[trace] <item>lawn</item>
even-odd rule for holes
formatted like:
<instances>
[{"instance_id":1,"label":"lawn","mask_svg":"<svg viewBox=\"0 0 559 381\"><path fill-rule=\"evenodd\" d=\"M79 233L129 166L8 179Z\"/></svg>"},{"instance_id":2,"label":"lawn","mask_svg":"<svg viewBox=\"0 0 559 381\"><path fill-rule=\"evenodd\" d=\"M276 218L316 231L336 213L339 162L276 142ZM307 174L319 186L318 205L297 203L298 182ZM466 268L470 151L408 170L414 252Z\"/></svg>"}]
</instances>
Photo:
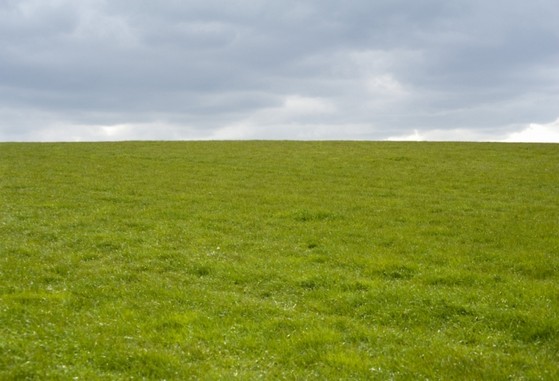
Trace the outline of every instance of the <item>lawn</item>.
<instances>
[{"instance_id":1,"label":"lawn","mask_svg":"<svg viewBox=\"0 0 559 381\"><path fill-rule=\"evenodd\" d=\"M119 143L0 143L0 380L260 379L483 380L559 380L559 144L340 142L127 142Z\"/></svg>"}]
</instances>

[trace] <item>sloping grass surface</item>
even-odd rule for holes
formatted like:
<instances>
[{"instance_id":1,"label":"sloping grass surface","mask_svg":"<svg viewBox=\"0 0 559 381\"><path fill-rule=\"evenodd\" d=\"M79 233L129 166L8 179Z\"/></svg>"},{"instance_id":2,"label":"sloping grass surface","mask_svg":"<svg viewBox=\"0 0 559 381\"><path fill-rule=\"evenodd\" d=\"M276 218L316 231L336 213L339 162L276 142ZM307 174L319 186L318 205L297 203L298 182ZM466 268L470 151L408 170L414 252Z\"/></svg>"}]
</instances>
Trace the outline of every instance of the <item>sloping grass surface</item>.
<instances>
[{"instance_id":1,"label":"sloping grass surface","mask_svg":"<svg viewBox=\"0 0 559 381\"><path fill-rule=\"evenodd\" d=\"M411 379L559 380L559 145L521 144L302 142L131 142L63 144L0 144L0 380L95 379Z\"/></svg>"}]
</instances>

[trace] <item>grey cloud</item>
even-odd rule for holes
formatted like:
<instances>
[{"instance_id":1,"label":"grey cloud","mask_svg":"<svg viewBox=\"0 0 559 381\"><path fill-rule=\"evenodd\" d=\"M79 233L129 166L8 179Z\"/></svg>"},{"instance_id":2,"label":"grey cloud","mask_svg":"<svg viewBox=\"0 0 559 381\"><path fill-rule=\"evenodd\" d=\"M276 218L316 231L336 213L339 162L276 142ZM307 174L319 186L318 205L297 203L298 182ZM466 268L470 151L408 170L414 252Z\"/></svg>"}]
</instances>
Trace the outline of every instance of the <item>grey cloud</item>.
<instances>
[{"instance_id":1,"label":"grey cloud","mask_svg":"<svg viewBox=\"0 0 559 381\"><path fill-rule=\"evenodd\" d=\"M214 0L166 1L155 2L86 0L78 2L67 0L19 0L0 3L0 108L10 113L10 126L0 122L0 139L16 139L13 126L21 126L21 136L33 136L33 126L16 115L49 115L50 126L139 125L138 134L162 122L173 126L166 130L172 137L219 136L218 132L235 128L261 138L286 135L273 129L283 129L293 136L323 136L377 138L408 134L415 129L467 128L500 135L510 126L525 123L545 123L557 118L556 104L559 100L559 51L558 9L553 0L524 1L359 1L249 1L226 2ZM287 105L297 99L308 108L315 102L331 105L329 112L293 113ZM134 139L134 127L120 129ZM264 124L259 130L254 123Z\"/></svg>"}]
</instances>

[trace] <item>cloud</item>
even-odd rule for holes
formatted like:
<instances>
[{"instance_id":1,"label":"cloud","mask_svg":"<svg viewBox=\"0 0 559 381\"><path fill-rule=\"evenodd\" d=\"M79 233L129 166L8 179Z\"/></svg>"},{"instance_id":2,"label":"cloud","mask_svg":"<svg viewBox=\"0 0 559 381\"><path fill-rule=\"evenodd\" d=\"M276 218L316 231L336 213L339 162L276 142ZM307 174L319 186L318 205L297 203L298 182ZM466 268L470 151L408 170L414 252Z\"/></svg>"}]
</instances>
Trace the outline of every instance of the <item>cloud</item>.
<instances>
[{"instance_id":1,"label":"cloud","mask_svg":"<svg viewBox=\"0 0 559 381\"><path fill-rule=\"evenodd\" d=\"M288 95L279 106L263 109L247 117L218 129L210 138L217 139L300 139L302 140L319 139L354 139L371 127L364 125L335 124L330 118L338 112L334 104L326 99L307 97L296 95Z\"/></svg>"},{"instance_id":2,"label":"cloud","mask_svg":"<svg viewBox=\"0 0 559 381\"><path fill-rule=\"evenodd\" d=\"M546 124L538 124L534 123L530 124L522 130L510 133L510 135L502 141L509 142L534 142L555 143L559 143L559 118L553 122Z\"/></svg>"},{"instance_id":3,"label":"cloud","mask_svg":"<svg viewBox=\"0 0 559 381\"><path fill-rule=\"evenodd\" d=\"M390 141L467 141L496 141L495 135L484 133L483 132L471 129L442 129L426 130L420 131L416 129L412 133L396 136L392 136L384 139Z\"/></svg>"},{"instance_id":4,"label":"cloud","mask_svg":"<svg viewBox=\"0 0 559 381\"><path fill-rule=\"evenodd\" d=\"M542 0L529 4L521 0L499 1L426 0L419 3L401 0L379 1L288 0L281 2L244 0L228 3L212 0L141 2L126 0L19 0L0 3L0 140L82 139L194 139L227 136L268 138L381 139L414 135L413 130L426 139L465 137L469 139L499 139L516 132L516 126L555 119L559 96L559 25L559 10L554 0ZM111 135L103 135L103 127L128 126Z\"/></svg>"},{"instance_id":5,"label":"cloud","mask_svg":"<svg viewBox=\"0 0 559 381\"><path fill-rule=\"evenodd\" d=\"M507 131L515 127L508 128L498 133L484 133L483 131L472 129L442 129L426 130L420 131L416 129L413 132L400 135L391 136L385 139L391 141L483 141L506 142L522 142L559 143L559 118L553 122L545 124L530 123L513 132Z\"/></svg>"}]
</instances>

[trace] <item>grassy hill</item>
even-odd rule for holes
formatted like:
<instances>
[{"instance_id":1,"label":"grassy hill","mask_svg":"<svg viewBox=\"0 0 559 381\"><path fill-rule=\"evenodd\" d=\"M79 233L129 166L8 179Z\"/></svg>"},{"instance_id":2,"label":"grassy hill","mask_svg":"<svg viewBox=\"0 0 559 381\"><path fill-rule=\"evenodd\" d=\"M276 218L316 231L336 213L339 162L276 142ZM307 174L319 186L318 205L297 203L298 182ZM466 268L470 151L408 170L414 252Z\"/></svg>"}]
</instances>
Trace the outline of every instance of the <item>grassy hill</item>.
<instances>
[{"instance_id":1,"label":"grassy hill","mask_svg":"<svg viewBox=\"0 0 559 381\"><path fill-rule=\"evenodd\" d=\"M523 144L322 142L128 142L122 143L0 144L0 379L258 379L532 379L559 380L559 145Z\"/></svg>"}]
</instances>

